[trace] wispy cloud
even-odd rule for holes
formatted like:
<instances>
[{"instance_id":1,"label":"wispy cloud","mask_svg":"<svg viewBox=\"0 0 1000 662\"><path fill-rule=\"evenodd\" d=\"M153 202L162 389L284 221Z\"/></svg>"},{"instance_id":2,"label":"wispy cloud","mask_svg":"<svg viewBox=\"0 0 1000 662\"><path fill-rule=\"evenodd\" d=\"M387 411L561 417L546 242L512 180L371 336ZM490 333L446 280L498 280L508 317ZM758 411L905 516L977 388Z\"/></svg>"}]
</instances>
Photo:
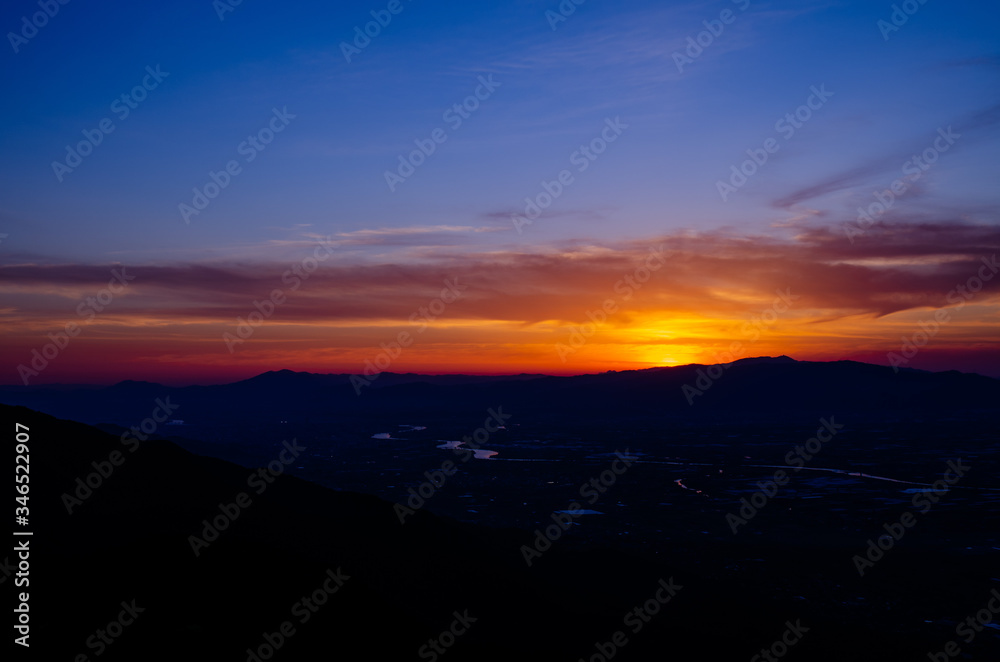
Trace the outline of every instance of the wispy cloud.
<instances>
[{"instance_id":1,"label":"wispy cloud","mask_svg":"<svg viewBox=\"0 0 1000 662\"><path fill-rule=\"evenodd\" d=\"M828 228L807 228L791 240L720 232L674 234L615 244L563 243L547 247L543 252L508 249L473 255L442 246L422 264L341 264L333 259L315 272L282 312L284 322L343 322L363 320L405 320L422 298L436 294L445 278L459 277L469 285L469 298L452 316L526 323L576 319L580 310L638 265L652 246L663 246L670 259L643 296L628 305L637 312L694 313L701 315L737 315L749 298L766 297L776 288L793 287L808 307L834 317L860 314L883 315L906 309L916 299L928 305L946 305L945 295L957 283L973 274L982 256L1000 252L1000 228L941 221L917 225L889 225L852 246L843 234ZM245 313L248 302L281 286L287 263L213 265L131 266L129 271L139 275L118 309L139 316L162 316L180 320L217 320ZM111 265L0 266L0 290L7 294L49 294L32 305L34 315L64 316L71 311L66 300L106 284ZM361 240L438 233L439 227L360 231L348 234ZM999 278L985 290L995 292ZM470 227L451 230L478 231Z\"/></svg>"},{"instance_id":2,"label":"wispy cloud","mask_svg":"<svg viewBox=\"0 0 1000 662\"><path fill-rule=\"evenodd\" d=\"M912 137L905 147L900 147L889 154L883 154L840 172L829 175L810 185L801 187L774 200L772 206L782 209L790 209L797 205L827 195L864 186L885 188L896 178L900 177L900 166L915 154L922 153L937 136L938 127L930 127L923 135ZM963 134L990 128L1000 124L1000 103L968 114L945 126L954 126L956 133ZM949 151L959 151L972 141L964 138L950 147Z\"/></svg>"}]
</instances>

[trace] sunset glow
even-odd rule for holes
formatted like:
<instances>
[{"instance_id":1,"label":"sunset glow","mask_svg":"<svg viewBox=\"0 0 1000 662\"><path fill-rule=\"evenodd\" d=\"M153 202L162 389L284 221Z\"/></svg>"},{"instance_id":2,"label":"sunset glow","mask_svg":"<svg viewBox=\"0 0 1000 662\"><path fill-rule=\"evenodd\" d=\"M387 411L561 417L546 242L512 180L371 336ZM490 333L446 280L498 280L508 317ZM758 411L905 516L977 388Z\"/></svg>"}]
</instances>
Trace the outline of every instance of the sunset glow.
<instances>
[{"instance_id":1,"label":"sunset glow","mask_svg":"<svg viewBox=\"0 0 1000 662\"><path fill-rule=\"evenodd\" d=\"M108 383L135 378L179 384L232 381L278 368L329 373L389 372L574 374L783 355L802 360L854 359L886 365L1000 375L1000 309L996 169L998 112L995 37L973 9L921 9L922 20L885 33L871 5L808 3L778 10L743 1L726 3L734 19L694 55L689 40L720 13L696 3L590 3L554 24L545 4L409 8L365 48L343 48L368 10L317 4L309 18L243 6L217 20L207 2L204 21L189 21L164 6L141 19L186 36L182 44L117 40L140 17L128 4L50 23L5 72L6 88L28 91L5 125L4 202L0 217L0 384ZM860 35L847 55L839 42L813 37L815 29ZM410 334L407 347L391 348L401 332Z\"/></svg>"},{"instance_id":2,"label":"sunset glow","mask_svg":"<svg viewBox=\"0 0 1000 662\"><path fill-rule=\"evenodd\" d=\"M729 237L658 237L665 258L660 269L643 271L648 251L642 243L620 243L600 252L569 246L543 256L513 252L457 255L448 250L404 264L324 265L293 291L281 282L284 265L260 261L252 266L146 267L92 316L112 265L64 267L29 265L0 269L7 298L22 305L8 312L2 340L11 360L31 368L29 360L70 322L80 329L44 370L44 381L116 380L141 374L144 379L169 382L233 380L276 369L356 373L372 367L395 372L543 373L568 374L695 363L718 363L759 355L790 355L801 360L854 359L889 364L888 356L945 310L948 320L929 338L911 367L996 372L999 301L991 279L976 293L955 288L979 287L977 274L992 275L987 257L937 244L936 237L960 238L966 246L997 244L998 234L987 227L915 227L894 230L921 245L901 261L897 249L873 238L864 264L845 264L852 246L845 240L823 234L801 236L789 241L743 241ZM282 250L308 254L308 241ZM400 333L409 334L406 348L398 345Z\"/></svg>"}]
</instances>

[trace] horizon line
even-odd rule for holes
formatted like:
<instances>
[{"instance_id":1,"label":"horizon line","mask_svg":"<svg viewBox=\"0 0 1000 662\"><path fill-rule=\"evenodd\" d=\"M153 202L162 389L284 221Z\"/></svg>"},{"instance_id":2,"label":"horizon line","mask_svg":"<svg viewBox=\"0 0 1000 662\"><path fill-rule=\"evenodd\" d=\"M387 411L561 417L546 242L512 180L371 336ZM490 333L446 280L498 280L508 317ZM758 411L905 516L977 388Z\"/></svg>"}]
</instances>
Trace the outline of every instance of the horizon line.
<instances>
[{"instance_id":1,"label":"horizon line","mask_svg":"<svg viewBox=\"0 0 1000 662\"><path fill-rule=\"evenodd\" d=\"M695 367L708 367L766 360L807 364L814 363L830 364L847 362L889 369L890 366L849 359L819 360L801 360L784 354L777 356L767 356L745 357L730 362L708 363L690 363L673 365L653 366L645 368L615 369L593 372L566 373L562 374L526 372L402 372L382 371L374 374L379 375L442 377L508 377L557 378L591 376L613 373L643 372L657 370L668 370ZM327 377L339 377L364 376L362 372L315 372L294 370L287 368L278 368L257 373L249 377L227 381L181 382L163 382L140 379L123 379L111 382L57 382L29 385L10 383L0 384L0 388L9 389L37 390L48 388L93 387L97 388L110 387L130 382L177 388L196 386L222 386L236 384L252 380L266 375L286 372L298 375L311 375ZM955 369L943 370L931 370L915 368L900 368L899 372L938 374L953 372L961 374L981 376L990 379L1000 379L996 377L977 372L967 372Z\"/></svg>"}]
</instances>

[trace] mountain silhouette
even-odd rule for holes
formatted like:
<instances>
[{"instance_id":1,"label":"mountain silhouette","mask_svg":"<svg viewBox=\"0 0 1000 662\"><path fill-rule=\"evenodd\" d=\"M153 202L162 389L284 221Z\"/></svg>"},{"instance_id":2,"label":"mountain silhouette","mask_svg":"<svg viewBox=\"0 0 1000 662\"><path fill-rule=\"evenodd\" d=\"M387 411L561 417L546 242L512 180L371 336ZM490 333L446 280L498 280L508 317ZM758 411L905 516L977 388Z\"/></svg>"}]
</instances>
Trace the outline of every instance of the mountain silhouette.
<instances>
[{"instance_id":1,"label":"mountain silhouette","mask_svg":"<svg viewBox=\"0 0 1000 662\"><path fill-rule=\"evenodd\" d=\"M951 415L958 412L995 410L1000 402L1000 380L974 374L904 370L852 361L806 362L784 356L743 359L730 364L684 366L561 377L534 375L498 376L382 374L357 393L347 374L328 375L284 370L265 373L244 381L214 386L171 387L146 383L125 382L109 387L0 387L0 400L8 404L25 406L64 418L93 424L110 423L126 426L147 416L154 398L170 396L184 407L178 417L186 421L232 421L246 419L377 419L388 410L400 416L447 417L458 411L481 411L484 403L500 404L523 415L553 419L580 415L605 420L623 416L697 421L711 419L810 419L835 412L857 418L920 415Z\"/></svg>"}]
</instances>

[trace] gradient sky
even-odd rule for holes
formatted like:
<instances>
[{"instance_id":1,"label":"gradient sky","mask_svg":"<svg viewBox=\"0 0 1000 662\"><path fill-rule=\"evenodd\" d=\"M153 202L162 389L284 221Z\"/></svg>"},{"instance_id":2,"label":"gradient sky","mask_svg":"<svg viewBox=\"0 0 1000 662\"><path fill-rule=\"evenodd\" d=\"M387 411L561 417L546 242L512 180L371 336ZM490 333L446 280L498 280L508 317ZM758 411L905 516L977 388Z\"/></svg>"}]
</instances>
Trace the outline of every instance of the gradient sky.
<instances>
[{"instance_id":1,"label":"gradient sky","mask_svg":"<svg viewBox=\"0 0 1000 662\"><path fill-rule=\"evenodd\" d=\"M573 373L723 360L735 341L743 356L784 354L811 360L854 359L889 365L908 337L932 329L906 367L974 371L1000 376L1000 282L987 265L1000 246L997 174L1000 115L1000 10L995 3L929 0L891 32L893 3L865 1L793 2L587 2L556 23L557 0L484 3L401 0L399 13L348 62L342 47L389 2L243 2L219 18L218 3L201 0L163 4L69 2L29 39L5 38L0 148L0 383L25 383L20 370L69 322L81 329L29 382L106 382L130 378L173 383L229 381L273 369L360 373L403 330L414 340L385 368L392 371ZM564 169L574 178L543 214L518 232L512 219ZM206 208L185 220L179 208L233 159L241 170ZM448 138L393 191L384 175L439 128ZM232 353L224 338L277 288L287 297ZM724 201L717 185L771 138L778 151ZM107 117L115 128L70 172L55 173L53 165ZM896 181L903 192L856 237L844 229ZM677 56L726 9L733 20L679 71ZM581 172L578 149L600 137L610 121L627 127ZM269 124L276 108L294 116L262 151L239 146ZM455 277L464 289L433 321L411 322ZM38 3L6 2L0 18L4 33L19 33ZM458 126L444 112L479 90L483 78L498 85ZM123 118L119 98L148 78L147 67L168 74ZM321 240L333 249L295 292L283 273L307 263ZM122 266L133 279L98 313L87 306ZM777 122L809 101L813 88L831 92L792 133ZM614 311L570 352L573 331L610 298ZM950 130L952 138L926 171L903 167ZM658 269L641 272L651 249L663 250ZM955 291L987 273L968 298ZM791 305L774 307L775 291L789 292ZM639 288L618 283L628 276L649 277Z\"/></svg>"}]
</instances>

